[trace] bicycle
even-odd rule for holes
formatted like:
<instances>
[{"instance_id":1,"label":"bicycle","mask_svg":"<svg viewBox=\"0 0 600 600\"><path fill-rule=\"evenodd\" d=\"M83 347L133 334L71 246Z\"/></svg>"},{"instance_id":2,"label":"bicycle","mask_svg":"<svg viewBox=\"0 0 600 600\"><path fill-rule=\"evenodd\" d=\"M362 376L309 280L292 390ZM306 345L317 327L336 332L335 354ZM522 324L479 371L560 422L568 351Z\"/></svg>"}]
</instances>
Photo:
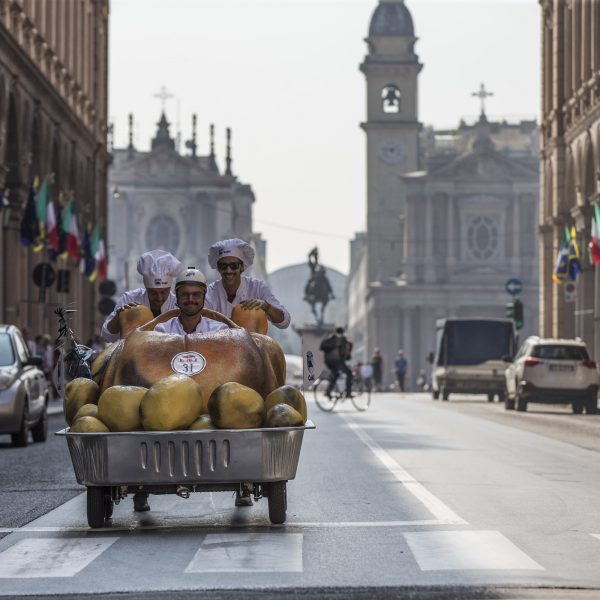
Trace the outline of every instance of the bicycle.
<instances>
[{"instance_id":1,"label":"bicycle","mask_svg":"<svg viewBox=\"0 0 600 600\"><path fill-rule=\"evenodd\" d=\"M326 368L315 381L312 387L314 394L315 402L320 409L326 412L332 412L338 402L343 402L347 397L345 393L346 381L346 375L342 372L338 377L333 386L329 395L325 395L331 379L331 372ZM361 385L360 381L354 380L352 388L351 402L358 411L365 411L369 408L371 401L371 385Z\"/></svg>"}]
</instances>

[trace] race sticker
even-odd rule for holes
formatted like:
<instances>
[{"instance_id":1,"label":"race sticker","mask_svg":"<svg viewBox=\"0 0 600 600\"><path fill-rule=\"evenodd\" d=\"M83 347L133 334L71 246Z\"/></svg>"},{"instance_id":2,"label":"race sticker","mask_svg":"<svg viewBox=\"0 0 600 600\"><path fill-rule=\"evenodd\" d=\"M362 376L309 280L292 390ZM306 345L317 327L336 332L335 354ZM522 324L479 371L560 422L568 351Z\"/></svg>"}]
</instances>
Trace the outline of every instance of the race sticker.
<instances>
[{"instance_id":1,"label":"race sticker","mask_svg":"<svg viewBox=\"0 0 600 600\"><path fill-rule=\"evenodd\" d=\"M171 367L174 372L190 376L194 375L203 371L206 365L206 359L200 354L196 352L183 352L174 356L171 362Z\"/></svg>"}]
</instances>

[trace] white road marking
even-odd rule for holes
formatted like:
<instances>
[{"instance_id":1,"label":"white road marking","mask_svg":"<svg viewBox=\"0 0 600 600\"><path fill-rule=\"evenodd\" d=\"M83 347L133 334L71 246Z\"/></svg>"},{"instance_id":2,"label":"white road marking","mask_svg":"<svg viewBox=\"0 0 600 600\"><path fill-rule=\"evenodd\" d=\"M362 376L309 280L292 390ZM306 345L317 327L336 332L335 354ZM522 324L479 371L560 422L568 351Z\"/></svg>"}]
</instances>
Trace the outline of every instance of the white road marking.
<instances>
[{"instance_id":1,"label":"white road marking","mask_svg":"<svg viewBox=\"0 0 600 600\"><path fill-rule=\"evenodd\" d=\"M303 572L302 552L303 540L302 534L231 533L233 534L210 534L205 537L194 557L185 569L185 573L225 572Z\"/></svg>"},{"instance_id":2,"label":"white road marking","mask_svg":"<svg viewBox=\"0 0 600 600\"><path fill-rule=\"evenodd\" d=\"M72 577L88 565L114 543L119 537L107 537L99 538L87 537L85 538L28 538L20 540L12 546L0 553L0 578L19 578Z\"/></svg>"},{"instance_id":3,"label":"white road marking","mask_svg":"<svg viewBox=\"0 0 600 600\"><path fill-rule=\"evenodd\" d=\"M592 535L592 536L597 538L600 539L600 534L589 534Z\"/></svg>"},{"instance_id":4,"label":"white road marking","mask_svg":"<svg viewBox=\"0 0 600 600\"><path fill-rule=\"evenodd\" d=\"M447 570L545 570L498 531L440 531L436 532L408 532L403 534L419 566L424 571Z\"/></svg>"},{"instance_id":5,"label":"white road marking","mask_svg":"<svg viewBox=\"0 0 600 600\"><path fill-rule=\"evenodd\" d=\"M467 524L467 522L459 516L428 490L411 475L399 464L357 424L344 415L342 415L350 427L364 444L369 448L382 463L410 493L414 495L438 520L439 524L453 525L460 524Z\"/></svg>"}]
</instances>

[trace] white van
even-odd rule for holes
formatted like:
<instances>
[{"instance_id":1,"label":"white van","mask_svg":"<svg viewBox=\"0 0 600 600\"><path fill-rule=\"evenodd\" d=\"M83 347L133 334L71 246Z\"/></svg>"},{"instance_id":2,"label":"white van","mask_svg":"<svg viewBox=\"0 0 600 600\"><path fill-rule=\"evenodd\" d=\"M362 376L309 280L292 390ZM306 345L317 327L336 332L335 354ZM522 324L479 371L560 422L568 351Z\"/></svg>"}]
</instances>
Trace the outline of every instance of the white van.
<instances>
[{"instance_id":1,"label":"white van","mask_svg":"<svg viewBox=\"0 0 600 600\"><path fill-rule=\"evenodd\" d=\"M436 321L436 351L433 358L432 379L432 394L434 399L448 400L451 393L470 394L486 394L491 402L497 394L500 401L504 401L506 393L505 374L506 364L504 360L515 355L516 346L514 322L510 319L472 318L447 318Z\"/></svg>"}]
</instances>

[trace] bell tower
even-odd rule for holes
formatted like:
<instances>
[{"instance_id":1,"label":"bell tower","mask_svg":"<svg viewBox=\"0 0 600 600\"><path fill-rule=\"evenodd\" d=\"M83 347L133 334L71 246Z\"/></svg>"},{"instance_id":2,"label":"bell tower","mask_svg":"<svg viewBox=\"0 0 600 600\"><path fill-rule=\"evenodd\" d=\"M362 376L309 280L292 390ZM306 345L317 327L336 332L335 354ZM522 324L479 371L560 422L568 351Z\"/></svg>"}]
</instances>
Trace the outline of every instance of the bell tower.
<instances>
[{"instance_id":1,"label":"bell tower","mask_svg":"<svg viewBox=\"0 0 600 600\"><path fill-rule=\"evenodd\" d=\"M406 257L404 192L400 175L419 170L418 75L422 67L414 50L416 40L412 18L403 0L380 0L371 19L366 41L368 52L360 68L366 78L367 104L367 121L361 124L367 139L367 242L366 246L367 270L367 283L401 278Z\"/></svg>"}]
</instances>

